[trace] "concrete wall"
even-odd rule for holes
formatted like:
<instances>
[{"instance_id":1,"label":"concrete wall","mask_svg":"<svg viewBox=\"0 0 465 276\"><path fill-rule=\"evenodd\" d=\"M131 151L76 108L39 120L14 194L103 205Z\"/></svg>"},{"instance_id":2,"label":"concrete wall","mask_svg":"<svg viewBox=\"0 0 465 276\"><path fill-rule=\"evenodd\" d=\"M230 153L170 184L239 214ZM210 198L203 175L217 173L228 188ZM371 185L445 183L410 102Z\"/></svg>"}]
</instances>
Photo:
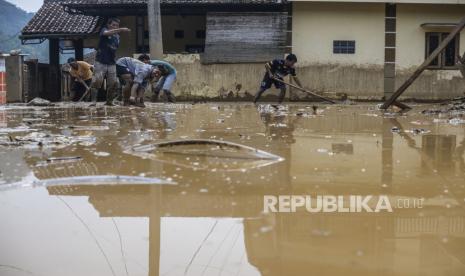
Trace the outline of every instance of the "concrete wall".
<instances>
[{"instance_id":1,"label":"concrete wall","mask_svg":"<svg viewBox=\"0 0 465 276\"><path fill-rule=\"evenodd\" d=\"M292 40L293 52L299 57L299 66L304 66L316 64L341 64L362 66L375 65L383 65L384 61L384 4L336 3L299 3L293 3L292 26ZM355 54L333 54L333 40L356 40L356 49Z\"/></svg>"},{"instance_id":2,"label":"concrete wall","mask_svg":"<svg viewBox=\"0 0 465 276\"><path fill-rule=\"evenodd\" d=\"M319 91L346 93L353 98L360 99L381 99L383 95L384 31L385 27L384 18L384 3L327 3L307 1L309 2L293 2L293 24L292 41L293 51L299 57L298 73L306 87ZM415 68L425 60L425 31L420 25L424 23L457 23L465 13L465 5L397 4L397 13L396 86L400 86L405 79L409 77ZM402 97L432 100L462 96L465 89L465 82L457 70L427 70L422 75L407 91ZM332 54L332 40L356 40L356 54ZM460 51L465 52L465 33L461 32Z\"/></svg>"},{"instance_id":3,"label":"concrete wall","mask_svg":"<svg viewBox=\"0 0 465 276\"><path fill-rule=\"evenodd\" d=\"M234 64L215 64L209 65L201 64L199 55L179 55L165 55L165 59L174 65L178 71L178 77L173 88L173 92L179 99L188 100L202 99L231 100L251 100L259 87L265 71L263 63ZM328 65L312 65L298 68L298 75L306 83L305 87L320 92L331 92L335 96L335 92L343 92L360 99L378 99L382 98L383 72L381 68L373 68L355 69L351 67ZM287 93L286 97L296 100L308 100L307 94L293 90L292 93ZM264 100L275 100L279 91L273 88L264 94ZM349 83L347 79L353 79Z\"/></svg>"},{"instance_id":4,"label":"concrete wall","mask_svg":"<svg viewBox=\"0 0 465 276\"><path fill-rule=\"evenodd\" d=\"M176 55L166 55L164 59L173 64L179 73L172 92L180 99L192 100L199 99L234 99L238 100L243 99L251 99L250 95L255 93L258 89L262 78L265 71L264 64L257 63L253 64L219 64L205 65L200 63L200 56L197 54L183 55L180 54ZM277 95L279 91L274 91L269 94Z\"/></svg>"}]
</instances>

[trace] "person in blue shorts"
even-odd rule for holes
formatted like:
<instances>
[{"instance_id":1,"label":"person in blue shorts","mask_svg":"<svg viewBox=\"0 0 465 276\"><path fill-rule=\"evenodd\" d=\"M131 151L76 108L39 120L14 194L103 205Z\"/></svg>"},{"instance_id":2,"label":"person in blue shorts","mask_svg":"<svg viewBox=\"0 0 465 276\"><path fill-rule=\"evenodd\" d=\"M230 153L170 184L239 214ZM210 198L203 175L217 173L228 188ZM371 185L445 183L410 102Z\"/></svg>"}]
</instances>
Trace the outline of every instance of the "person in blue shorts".
<instances>
[{"instance_id":1,"label":"person in blue shorts","mask_svg":"<svg viewBox=\"0 0 465 276\"><path fill-rule=\"evenodd\" d=\"M299 86L301 86L301 81L297 78L296 73L294 66L297 61L297 57L293 54L288 54L285 59L276 59L265 64L266 72L261 83L260 88L256 95L254 99L254 103L257 103L263 93L274 85L276 89L280 89L278 101L280 105L284 99L286 91L286 87L285 84L275 79L283 80L284 76L290 75Z\"/></svg>"},{"instance_id":2,"label":"person in blue shorts","mask_svg":"<svg viewBox=\"0 0 465 276\"><path fill-rule=\"evenodd\" d=\"M139 60L150 65L154 66L159 69L161 73L161 77L157 83L153 90L154 94L152 98L152 102L156 102L158 99L160 91L164 90L163 91L167 98L168 102L175 103L175 98L171 90L177 76L177 72L174 66L169 63L165 61L159 60L150 60L149 56L145 54L139 56Z\"/></svg>"}]
</instances>

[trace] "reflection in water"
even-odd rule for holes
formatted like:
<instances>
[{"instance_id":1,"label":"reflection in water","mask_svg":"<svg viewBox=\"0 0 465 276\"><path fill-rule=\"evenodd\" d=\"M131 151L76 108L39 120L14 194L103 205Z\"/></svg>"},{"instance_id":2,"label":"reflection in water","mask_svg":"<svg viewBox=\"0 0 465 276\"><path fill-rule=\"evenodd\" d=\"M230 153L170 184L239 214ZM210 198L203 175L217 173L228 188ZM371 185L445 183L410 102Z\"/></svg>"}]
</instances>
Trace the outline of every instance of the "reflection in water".
<instances>
[{"instance_id":1,"label":"reflection in water","mask_svg":"<svg viewBox=\"0 0 465 276\"><path fill-rule=\"evenodd\" d=\"M156 105L143 111L112 108L95 111L59 109L41 110L40 116L45 116L56 125L46 128L52 133L58 132L63 124L96 125L103 120L112 120L107 131L88 131L97 138L93 145L77 145L51 151L34 149L0 149L2 156L18 156L0 164L0 171L7 172L17 168L26 175L33 173L37 178L111 174L172 178L178 185L138 185L58 186L41 189L14 190L0 193L0 249L0 266L0 275L24 275L26 270L38 275L331 275L465 275L465 218L463 207L465 197L463 155L464 133L460 127L437 126L430 128L432 134L414 135L404 132L416 118L417 113L396 119L379 116L366 116L368 106L334 107L322 108L322 114L305 117L295 115L303 106L292 106L286 111L260 113L252 105L227 105L165 106ZM213 168L202 170L158 162L125 153L128 147L175 139L220 139L257 148L284 157L283 162L257 168L249 167L245 161L242 171L224 171ZM393 213L263 213L263 195L387 195L391 198L406 197L426 199L430 204L421 209L395 209ZM10 128L21 124L22 119L32 117L30 111L7 113ZM76 162L43 164L51 156L81 156ZM187 155L182 162L200 162ZM109 156L98 156L93 152L108 152ZM390 131L394 126L402 131L394 133ZM71 134L81 134L82 130L73 130ZM171 122L160 120L169 115Z\"/></svg>"},{"instance_id":2,"label":"reflection in water","mask_svg":"<svg viewBox=\"0 0 465 276\"><path fill-rule=\"evenodd\" d=\"M434 166L438 168L441 171L454 170L453 166L453 162L454 152L456 148L456 135L423 135L422 138L422 150L425 154L423 155L428 161L423 161L422 163L428 162L430 160L433 162Z\"/></svg>"}]
</instances>

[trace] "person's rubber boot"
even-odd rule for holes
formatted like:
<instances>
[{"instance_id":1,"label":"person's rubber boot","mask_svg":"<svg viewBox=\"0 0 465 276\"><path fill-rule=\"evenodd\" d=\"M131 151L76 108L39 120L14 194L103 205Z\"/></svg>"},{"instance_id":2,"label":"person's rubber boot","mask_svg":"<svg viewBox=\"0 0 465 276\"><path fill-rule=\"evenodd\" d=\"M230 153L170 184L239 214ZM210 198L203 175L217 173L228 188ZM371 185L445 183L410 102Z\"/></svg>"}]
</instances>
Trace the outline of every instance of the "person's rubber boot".
<instances>
[{"instance_id":1,"label":"person's rubber boot","mask_svg":"<svg viewBox=\"0 0 465 276\"><path fill-rule=\"evenodd\" d=\"M254 98L253 103L256 104L257 104L257 103L263 92L264 91L261 91L257 92L257 93Z\"/></svg>"},{"instance_id":2,"label":"person's rubber boot","mask_svg":"<svg viewBox=\"0 0 465 276\"><path fill-rule=\"evenodd\" d=\"M131 105L130 98L130 90L126 89L124 89L122 94L123 100L123 106L129 106Z\"/></svg>"},{"instance_id":3,"label":"person's rubber boot","mask_svg":"<svg viewBox=\"0 0 465 276\"><path fill-rule=\"evenodd\" d=\"M145 105L143 101L143 98L141 97L137 98L136 98L135 102L135 106L143 108L145 107Z\"/></svg>"},{"instance_id":4,"label":"person's rubber boot","mask_svg":"<svg viewBox=\"0 0 465 276\"><path fill-rule=\"evenodd\" d=\"M164 90L164 92L167 98L168 102L172 103L176 103L175 97L170 91L166 90Z\"/></svg>"},{"instance_id":5,"label":"person's rubber boot","mask_svg":"<svg viewBox=\"0 0 465 276\"><path fill-rule=\"evenodd\" d=\"M158 101L159 93L160 92L154 92L152 96L151 97L151 102L155 103L156 102Z\"/></svg>"},{"instance_id":6,"label":"person's rubber boot","mask_svg":"<svg viewBox=\"0 0 465 276\"><path fill-rule=\"evenodd\" d=\"M107 97L105 105L108 106L114 106L113 101L114 97L113 99L114 94L112 90L107 90Z\"/></svg>"},{"instance_id":7,"label":"person's rubber boot","mask_svg":"<svg viewBox=\"0 0 465 276\"><path fill-rule=\"evenodd\" d=\"M91 104L88 106L96 106L98 94L98 91L96 89L92 88L90 93L91 95Z\"/></svg>"}]
</instances>

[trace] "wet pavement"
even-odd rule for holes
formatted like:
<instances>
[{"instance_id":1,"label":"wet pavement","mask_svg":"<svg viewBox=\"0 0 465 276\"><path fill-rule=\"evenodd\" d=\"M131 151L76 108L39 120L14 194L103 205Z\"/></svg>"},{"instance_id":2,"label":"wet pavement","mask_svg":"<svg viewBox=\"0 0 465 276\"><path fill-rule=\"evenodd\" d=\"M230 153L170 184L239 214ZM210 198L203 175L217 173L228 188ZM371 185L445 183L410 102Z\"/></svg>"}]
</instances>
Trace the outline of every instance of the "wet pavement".
<instances>
[{"instance_id":1,"label":"wet pavement","mask_svg":"<svg viewBox=\"0 0 465 276\"><path fill-rule=\"evenodd\" d=\"M0 275L68 275L145 275L458 275L465 275L465 118L459 113L425 115L420 112L433 106L419 105L405 115L380 113L373 104L338 106L296 104L277 110L270 105L232 104L150 104L146 109L114 107L88 108L84 105L61 105L50 107L2 106L0 112ZM264 213L264 195L386 195L393 201L402 198L423 200L424 208L394 208L393 212L313 213L302 211L287 213ZM189 141L193 143L169 144L163 148L158 145L173 141Z\"/></svg>"}]
</instances>

